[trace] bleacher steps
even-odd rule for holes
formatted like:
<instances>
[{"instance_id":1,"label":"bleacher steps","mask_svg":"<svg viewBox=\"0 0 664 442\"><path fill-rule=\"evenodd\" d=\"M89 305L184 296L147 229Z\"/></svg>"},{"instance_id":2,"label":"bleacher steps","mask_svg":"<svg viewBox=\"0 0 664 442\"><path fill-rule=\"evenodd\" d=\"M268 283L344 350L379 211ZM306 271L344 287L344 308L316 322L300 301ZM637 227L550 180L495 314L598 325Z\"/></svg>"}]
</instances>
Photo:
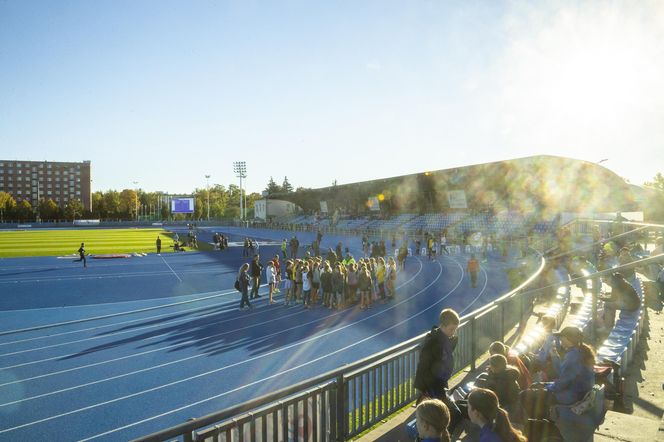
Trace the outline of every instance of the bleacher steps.
<instances>
[{"instance_id":1,"label":"bleacher steps","mask_svg":"<svg viewBox=\"0 0 664 442\"><path fill-rule=\"evenodd\" d=\"M606 414L604 422L595 433L594 442L620 441L639 442L650 442L662 440L657 438L659 433L660 421L632 415L620 413L609 410Z\"/></svg>"}]
</instances>

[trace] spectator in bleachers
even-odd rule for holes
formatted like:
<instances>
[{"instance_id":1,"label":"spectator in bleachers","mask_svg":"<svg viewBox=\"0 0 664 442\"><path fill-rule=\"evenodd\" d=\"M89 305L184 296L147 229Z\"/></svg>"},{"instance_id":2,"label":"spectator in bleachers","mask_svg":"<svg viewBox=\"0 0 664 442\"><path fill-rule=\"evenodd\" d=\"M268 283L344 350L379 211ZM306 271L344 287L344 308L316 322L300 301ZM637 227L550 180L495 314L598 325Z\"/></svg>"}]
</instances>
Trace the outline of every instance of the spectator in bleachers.
<instances>
[{"instance_id":1,"label":"spectator in bleachers","mask_svg":"<svg viewBox=\"0 0 664 442\"><path fill-rule=\"evenodd\" d=\"M568 326L561 330L557 335L560 339L561 348L565 350L565 354L559 369L559 377L552 382L547 382L540 384L533 384L534 388L525 391L521 399L528 417L538 419L548 417L550 407L554 405L573 405L582 399L593 387L595 377L594 372L595 354L592 348L583 342L583 333L578 327ZM553 359L561 360L555 345L551 350Z\"/></svg>"},{"instance_id":2,"label":"spectator in bleachers","mask_svg":"<svg viewBox=\"0 0 664 442\"><path fill-rule=\"evenodd\" d=\"M634 261L634 257L632 256L628 247L624 247L620 249L618 257L618 262L620 266L628 264ZM624 278L628 280L632 280L635 276L635 268L625 270L624 268L621 272Z\"/></svg>"},{"instance_id":3,"label":"spectator in bleachers","mask_svg":"<svg viewBox=\"0 0 664 442\"><path fill-rule=\"evenodd\" d=\"M453 309L443 309L439 316L439 326L432 328L425 338L421 349L414 382L414 386L420 393L420 400L426 397L440 399L444 401L452 413L452 428L461 420L461 414L454 404L447 398L448 382L453 372L454 362L453 352L458 340L455 334L460 322L458 314Z\"/></svg>"},{"instance_id":4,"label":"spectator in bleachers","mask_svg":"<svg viewBox=\"0 0 664 442\"><path fill-rule=\"evenodd\" d=\"M504 409L500 407L498 398L494 392L490 390L482 388L476 388L469 393L468 400L468 415L471 421L481 428L479 442L528 442L524 435L512 426L508 413Z\"/></svg>"},{"instance_id":5,"label":"spectator in bleachers","mask_svg":"<svg viewBox=\"0 0 664 442\"><path fill-rule=\"evenodd\" d=\"M615 319L616 310L634 311L639 308L641 301L633 286L624 278L622 274L616 272L611 275L607 281L611 288L611 292L609 297L599 298L604 301L604 315L603 326L607 329L613 327Z\"/></svg>"},{"instance_id":6,"label":"spectator in bleachers","mask_svg":"<svg viewBox=\"0 0 664 442\"><path fill-rule=\"evenodd\" d=\"M486 373L483 373L477 380L475 384L476 386L489 389L498 395L500 406L510 412L514 410L520 390L518 382L519 376L519 371L516 367L508 365L506 357L501 354L495 354L489 357L489 365Z\"/></svg>"},{"instance_id":7,"label":"spectator in bleachers","mask_svg":"<svg viewBox=\"0 0 664 442\"><path fill-rule=\"evenodd\" d=\"M416 412L416 424L419 442L450 442L451 439L448 430L448 426L450 422L450 413L448 408L443 401L436 399L423 400L417 407Z\"/></svg>"},{"instance_id":8,"label":"spectator in bleachers","mask_svg":"<svg viewBox=\"0 0 664 442\"><path fill-rule=\"evenodd\" d=\"M508 346L499 341L494 341L489 347L489 354L494 355L498 354L504 356L509 364L517 369L519 373L518 382L520 389L525 389L529 387L532 382L532 378L528 369L517 353Z\"/></svg>"}]
</instances>

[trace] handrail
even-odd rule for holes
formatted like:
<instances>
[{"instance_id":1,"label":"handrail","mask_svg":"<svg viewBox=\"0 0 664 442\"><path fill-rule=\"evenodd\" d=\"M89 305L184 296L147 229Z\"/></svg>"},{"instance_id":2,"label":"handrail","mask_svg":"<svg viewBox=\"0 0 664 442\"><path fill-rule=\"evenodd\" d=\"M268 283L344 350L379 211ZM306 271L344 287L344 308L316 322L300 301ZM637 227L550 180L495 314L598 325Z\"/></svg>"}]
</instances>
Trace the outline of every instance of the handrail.
<instances>
[{"instance_id":1,"label":"handrail","mask_svg":"<svg viewBox=\"0 0 664 442\"><path fill-rule=\"evenodd\" d=\"M152 434L136 439L132 442L154 442L193 432L197 429L217 423L275 401L318 385L333 381L337 378L416 345L427 335L428 331L406 341L364 358L312 378L267 394L238 405L233 406ZM461 317L461 322L467 322L493 308L516 294L534 281L542 272L546 263L540 252L531 249L538 256L540 264L537 270L526 280L514 289L495 300Z\"/></svg>"}]
</instances>

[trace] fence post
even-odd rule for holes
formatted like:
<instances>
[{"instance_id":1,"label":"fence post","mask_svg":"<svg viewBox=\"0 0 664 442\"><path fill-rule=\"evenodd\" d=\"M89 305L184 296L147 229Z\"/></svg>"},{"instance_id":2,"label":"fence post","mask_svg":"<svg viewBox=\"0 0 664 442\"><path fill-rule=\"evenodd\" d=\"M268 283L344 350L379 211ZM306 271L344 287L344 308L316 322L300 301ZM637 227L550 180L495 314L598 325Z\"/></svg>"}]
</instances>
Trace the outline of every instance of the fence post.
<instances>
[{"instance_id":1,"label":"fence post","mask_svg":"<svg viewBox=\"0 0 664 442\"><path fill-rule=\"evenodd\" d=\"M601 282L600 277L595 277L592 281L592 308L590 328L590 333L591 343L594 344L596 337L597 307L597 304L601 286Z\"/></svg>"},{"instance_id":2,"label":"fence post","mask_svg":"<svg viewBox=\"0 0 664 442\"><path fill-rule=\"evenodd\" d=\"M502 339L504 342L506 333L505 326L505 306L506 302L500 302L499 304L501 312L500 327Z\"/></svg>"},{"instance_id":3,"label":"fence post","mask_svg":"<svg viewBox=\"0 0 664 442\"><path fill-rule=\"evenodd\" d=\"M336 431L336 434L332 434L332 440L341 441L345 441L346 429L345 400L346 402L344 380L343 374L337 375L336 384L336 393L334 396L336 403L333 409L336 416L333 417L331 427L333 431Z\"/></svg>"},{"instance_id":4,"label":"fence post","mask_svg":"<svg viewBox=\"0 0 664 442\"><path fill-rule=\"evenodd\" d=\"M476 350L477 352L476 345L476 320L474 316L471 319L471 371L475 371L476 369Z\"/></svg>"}]
</instances>

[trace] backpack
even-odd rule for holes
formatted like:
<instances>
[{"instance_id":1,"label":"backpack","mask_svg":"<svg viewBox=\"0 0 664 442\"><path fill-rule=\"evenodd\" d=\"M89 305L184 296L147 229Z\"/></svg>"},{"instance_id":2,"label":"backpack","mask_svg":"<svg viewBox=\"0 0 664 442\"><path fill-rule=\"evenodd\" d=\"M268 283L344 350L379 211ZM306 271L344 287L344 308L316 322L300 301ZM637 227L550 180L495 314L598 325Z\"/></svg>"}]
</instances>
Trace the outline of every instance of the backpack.
<instances>
[{"instance_id":1,"label":"backpack","mask_svg":"<svg viewBox=\"0 0 664 442\"><path fill-rule=\"evenodd\" d=\"M240 284L239 279L236 279L236 280L234 284L234 288L240 292L242 291L241 288Z\"/></svg>"}]
</instances>

